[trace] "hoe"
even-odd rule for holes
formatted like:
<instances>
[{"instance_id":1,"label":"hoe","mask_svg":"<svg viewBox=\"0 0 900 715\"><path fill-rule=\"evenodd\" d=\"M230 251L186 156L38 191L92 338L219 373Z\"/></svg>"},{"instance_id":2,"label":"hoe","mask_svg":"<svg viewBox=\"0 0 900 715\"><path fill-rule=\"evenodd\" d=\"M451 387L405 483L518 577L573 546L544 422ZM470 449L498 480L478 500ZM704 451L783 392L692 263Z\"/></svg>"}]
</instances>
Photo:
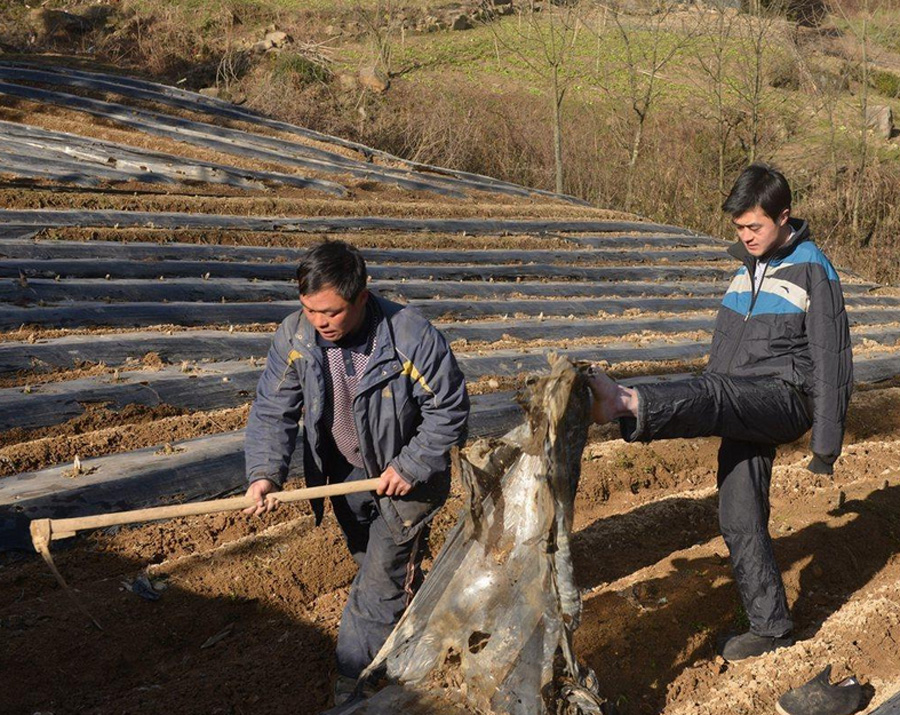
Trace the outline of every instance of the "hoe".
<instances>
[{"instance_id":1,"label":"hoe","mask_svg":"<svg viewBox=\"0 0 900 715\"><path fill-rule=\"evenodd\" d=\"M201 502L117 512L81 517L33 520L30 524L30 531L34 548L42 557L65 592L98 629L103 629L97 621L76 598L54 563L49 547L52 541L74 536L78 531L181 517L211 514L242 509L252 506L256 503L252 498L242 496ZM286 503L376 490L379 479L363 480L273 493L269 497L281 503Z\"/></svg>"}]
</instances>

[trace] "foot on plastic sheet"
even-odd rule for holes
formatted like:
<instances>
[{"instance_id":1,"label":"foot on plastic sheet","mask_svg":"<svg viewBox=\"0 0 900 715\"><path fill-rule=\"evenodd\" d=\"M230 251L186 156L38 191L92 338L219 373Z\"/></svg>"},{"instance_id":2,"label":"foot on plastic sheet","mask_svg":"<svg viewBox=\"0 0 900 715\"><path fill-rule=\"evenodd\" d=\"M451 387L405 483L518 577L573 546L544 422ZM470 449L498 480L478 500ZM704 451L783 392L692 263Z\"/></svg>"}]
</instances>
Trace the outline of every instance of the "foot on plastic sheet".
<instances>
[{"instance_id":1,"label":"foot on plastic sheet","mask_svg":"<svg viewBox=\"0 0 900 715\"><path fill-rule=\"evenodd\" d=\"M830 684L831 664L817 676L805 684L789 691L778 700L775 710L782 715L850 715L860 708L862 697L862 689L856 677L850 677L837 684Z\"/></svg>"},{"instance_id":2,"label":"foot on plastic sheet","mask_svg":"<svg viewBox=\"0 0 900 715\"><path fill-rule=\"evenodd\" d=\"M780 637L760 636L750 632L728 638L721 650L722 657L727 661L732 663L759 656L772 652L778 649L791 646L795 643L795 639L790 633Z\"/></svg>"}]
</instances>

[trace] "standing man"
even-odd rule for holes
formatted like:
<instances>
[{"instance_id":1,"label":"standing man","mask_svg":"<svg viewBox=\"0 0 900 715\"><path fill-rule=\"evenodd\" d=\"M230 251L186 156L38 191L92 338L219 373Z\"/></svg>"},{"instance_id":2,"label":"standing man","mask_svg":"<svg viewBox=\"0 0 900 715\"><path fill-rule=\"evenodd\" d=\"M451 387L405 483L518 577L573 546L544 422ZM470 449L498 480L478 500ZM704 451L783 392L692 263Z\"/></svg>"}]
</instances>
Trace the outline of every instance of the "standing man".
<instances>
[{"instance_id":1,"label":"standing man","mask_svg":"<svg viewBox=\"0 0 900 715\"><path fill-rule=\"evenodd\" d=\"M754 163L739 176L722 208L731 215L739 240L728 252L744 264L734 276L718 314L706 373L691 379L626 388L599 373L592 381L594 421L602 424L617 418L626 442L716 435L722 437L718 460L719 515L721 531L729 548L736 584L750 622L750 631L727 640L721 653L727 661L738 661L793 644L792 623L769 532L769 489L776 446L794 441L812 427L810 472L830 475L841 448L852 383L852 359L848 322L838 275L825 255L811 240L807 222L790 217L791 191L783 174L767 166Z\"/></svg>"},{"instance_id":2,"label":"standing man","mask_svg":"<svg viewBox=\"0 0 900 715\"><path fill-rule=\"evenodd\" d=\"M247 424L245 449L249 496L258 502L245 513L262 514L277 506L270 494L283 486L295 446L302 412L304 471L307 486L378 477L377 496L369 492L331 499L350 552L359 565L340 623L337 647L338 679L334 694L338 702L353 691L358 676L373 659L412 598L432 517L449 495L451 447L465 443L469 401L464 378L443 335L416 311L368 292L365 260L354 247L339 241L321 243L308 250L297 271L302 309L284 320L275 334ZM323 501L312 502L317 524L322 521Z\"/></svg>"}]
</instances>

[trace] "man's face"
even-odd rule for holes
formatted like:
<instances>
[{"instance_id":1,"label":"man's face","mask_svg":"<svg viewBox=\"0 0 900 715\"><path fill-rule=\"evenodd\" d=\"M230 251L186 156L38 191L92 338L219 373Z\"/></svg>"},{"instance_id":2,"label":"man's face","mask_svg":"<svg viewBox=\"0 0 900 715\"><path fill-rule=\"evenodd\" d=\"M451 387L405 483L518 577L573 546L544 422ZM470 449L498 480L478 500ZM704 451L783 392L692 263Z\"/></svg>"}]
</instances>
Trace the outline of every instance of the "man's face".
<instances>
[{"instance_id":1,"label":"man's face","mask_svg":"<svg viewBox=\"0 0 900 715\"><path fill-rule=\"evenodd\" d=\"M368 291L364 289L353 302L347 302L332 286L327 286L320 291L306 295L301 295L300 298L304 313L319 334L328 341L335 342L351 334L361 326L365 317L365 308L368 295Z\"/></svg>"},{"instance_id":2,"label":"man's face","mask_svg":"<svg viewBox=\"0 0 900 715\"><path fill-rule=\"evenodd\" d=\"M787 223L790 213L789 209L785 209L775 221L770 217L758 206L732 219L739 238L751 255L755 257L761 257L785 244L790 236L790 230Z\"/></svg>"}]
</instances>

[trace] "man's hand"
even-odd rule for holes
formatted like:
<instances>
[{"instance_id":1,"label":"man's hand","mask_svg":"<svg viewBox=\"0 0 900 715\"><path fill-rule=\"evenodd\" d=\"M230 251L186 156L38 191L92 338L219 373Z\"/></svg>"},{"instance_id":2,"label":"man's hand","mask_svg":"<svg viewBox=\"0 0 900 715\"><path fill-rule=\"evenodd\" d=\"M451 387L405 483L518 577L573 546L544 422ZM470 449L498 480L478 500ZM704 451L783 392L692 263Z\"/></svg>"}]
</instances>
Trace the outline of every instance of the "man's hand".
<instances>
[{"instance_id":1,"label":"man's hand","mask_svg":"<svg viewBox=\"0 0 900 715\"><path fill-rule=\"evenodd\" d=\"M401 476L392 466L388 466L380 476L378 485L376 491L378 495L397 496L403 496L409 493L413 486Z\"/></svg>"},{"instance_id":2,"label":"man's hand","mask_svg":"<svg viewBox=\"0 0 900 715\"><path fill-rule=\"evenodd\" d=\"M813 457L807 466L807 469L814 474L825 475L833 475L833 465L837 458L829 457L824 457L814 454Z\"/></svg>"},{"instance_id":3,"label":"man's hand","mask_svg":"<svg viewBox=\"0 0 900 715\"><path fill-rule=\"evenodd\" d=\"M273 482L267 479L259 479L251 484L244 496L255 499L256 504L243 510L244 514L259 516L277 508L277 499L269 495L273 492L278 491L279 487Z\"/></svg>"}]
</instances>

